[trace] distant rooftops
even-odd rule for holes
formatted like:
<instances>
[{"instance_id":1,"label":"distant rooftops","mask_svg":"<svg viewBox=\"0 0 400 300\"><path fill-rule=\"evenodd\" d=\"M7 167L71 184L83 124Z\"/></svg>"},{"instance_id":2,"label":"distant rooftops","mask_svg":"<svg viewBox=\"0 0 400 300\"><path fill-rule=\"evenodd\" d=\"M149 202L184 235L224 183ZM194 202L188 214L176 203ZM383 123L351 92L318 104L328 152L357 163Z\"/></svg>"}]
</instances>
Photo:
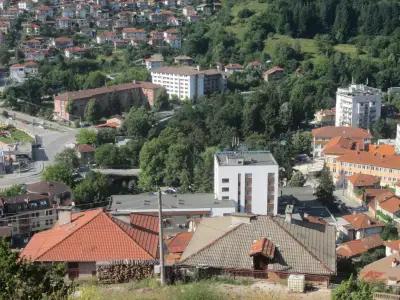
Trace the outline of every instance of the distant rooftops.
<instances>
[{"instance_id":1,"label":"distant rooftops","mask_svg":"<svg viewBox=\"0 0 400 300\"><path fill-rule=\"evenodd\" d=\"M217 200L214 198L214 194L200 193L188 194L163 194L162 197L163 210L175 210L173 211L185 210L189 211L196 210L202 211L209 210L212 208L236 208L234 200ZM113 195L111 208L112 212L117 212L154 211L158 209L158 197L157 193L141 193L143 194L131 195Z\"/></svg>"},{"instance_id":2,"label":"distant rooftops","mask_svg":"<svg viewBox=\"0 0 400 300\"><path fill-rule=\"evenodd\" d=\"M272 154L268 151L222 151L224 152L219 152L215 154L219 165L222 166L229 166L250 165L278 165L274 158Z\"/></svg>"},{"instance_id":3,"label":"distant rooftops","mask_svg":"<svg viewBox=\"0 0 400 300\"><path fill-rule=\"evenodd\" d=\"M344 127L326 126L325 127L317 128L312 130L312 134L315 138L319 138L330 139L334 137L340 136L344 138L348 138L346 137L357 139L368 139L372 138L372 136L369 131L366 130L361 128L348 127Z\"/></svg>"}]
</instances>

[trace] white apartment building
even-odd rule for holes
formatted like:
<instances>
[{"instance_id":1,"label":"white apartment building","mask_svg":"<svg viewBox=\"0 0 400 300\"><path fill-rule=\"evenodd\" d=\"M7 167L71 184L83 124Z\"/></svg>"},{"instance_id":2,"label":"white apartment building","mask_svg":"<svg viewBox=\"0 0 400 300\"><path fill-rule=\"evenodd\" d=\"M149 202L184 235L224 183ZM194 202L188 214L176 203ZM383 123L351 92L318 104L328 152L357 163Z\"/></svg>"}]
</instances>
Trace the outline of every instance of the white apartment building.
<instances>
[{"instance_id":1,"label":"white apartment building","mask_svg":"<svg viewBox=\"0 0 400 300\"><path fill-rule=\"evenodd\" d=\"M379 120L381 113L381 102L382 94L381 90L360 84L352 84L347 88L338 88L336 95L336 111L335 126L343 126L367 128L376 121Z\"/></svg>"},{"instance_id":2,"label":"white apartment building","mask_svg":"<svg viewBox=\"0 0 400 300\"><path fill-rule=\"evenodd\" d=\"M191 67L162 67L152 70L151 71L152 83L160 85L164 87L170 97L176 95L180 100L189 99L191 100L199 97L204 95L204 73L195 68Z\"/></svg>"},{"instance_id":3,"label":"white apartment building","mask_svg":"<svg viewBox=\"0 0 400 300\"><path fill-rule=\"evenodd\" d=\"M219 200L234 200L237 205L237 211L241 212L266 215L276 215L278 208L278 195L279 167L272 154L268 151L226 151L216 153L214 157L214 197Z\"/></svg>"}]
</instances>

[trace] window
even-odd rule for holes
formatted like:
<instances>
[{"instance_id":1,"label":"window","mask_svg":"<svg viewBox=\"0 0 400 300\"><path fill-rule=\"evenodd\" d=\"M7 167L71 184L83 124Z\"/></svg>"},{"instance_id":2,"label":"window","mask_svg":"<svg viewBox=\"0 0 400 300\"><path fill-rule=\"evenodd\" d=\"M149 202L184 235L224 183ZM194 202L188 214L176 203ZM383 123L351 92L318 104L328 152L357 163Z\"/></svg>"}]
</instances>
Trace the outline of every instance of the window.
<instances>
[{"instance_id":1,"label":"window","mask_svg":"<svg viewBox=\"0 0 400 300\"><path fill-rule=\"evenodd\" d=\"M222 196L222 200L229 200L229 196Z\"/></svg>"},{"instance_id":2,"label":"window","mask_svg":"<svg viewBox=\"0 0 400 300\"><path fill-rule=\"evenodd\" d=\"M229 178L222 178L222 183L229 183Z\"/></svg>"},{"instance_id":3,"label":"window","mask_svg":"<svg viewBox=\"0 0 400 300\"><path fill-rule=\"evenodd\" d=\"M229 187L222 187L222 192L229 192Z\"/></svg>"}]
</instances>

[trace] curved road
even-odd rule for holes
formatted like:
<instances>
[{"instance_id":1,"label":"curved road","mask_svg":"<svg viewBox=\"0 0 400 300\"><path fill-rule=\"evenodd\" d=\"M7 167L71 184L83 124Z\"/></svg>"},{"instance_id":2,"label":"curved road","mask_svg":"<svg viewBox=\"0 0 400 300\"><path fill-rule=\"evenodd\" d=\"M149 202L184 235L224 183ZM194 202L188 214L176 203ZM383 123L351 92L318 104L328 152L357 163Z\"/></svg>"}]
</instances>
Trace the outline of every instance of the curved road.
<instances>
[{"instance_id":1,"label":"curved road","mask_svg":"<svg viewBox=\"0 0 400 300\"><path fill-rule=\"evenodd\" d=\"M40 179L41 173L45 167L53 162L56 154L62 151L66 145L75 142L75 136L77 132L77 129L70 128L62 125L18 112L11 111L7 109L0 109L0 122L12 124L16 127L32 134L33 135L38 135L42 137L42 148L35 149L36 153L35 154L36 160L34 163L35 167L34 170L24 173L19 174L17 173L4 175L0 180L0 188L16 184L29 183L41 180ZM3 110L7 110L9 114L15 116L14 120L7 119L1 115ZM38 124L45 124L46 128L40 125ZM35 121L35 125L31 124Z\"/></svg>"}]
</instances>

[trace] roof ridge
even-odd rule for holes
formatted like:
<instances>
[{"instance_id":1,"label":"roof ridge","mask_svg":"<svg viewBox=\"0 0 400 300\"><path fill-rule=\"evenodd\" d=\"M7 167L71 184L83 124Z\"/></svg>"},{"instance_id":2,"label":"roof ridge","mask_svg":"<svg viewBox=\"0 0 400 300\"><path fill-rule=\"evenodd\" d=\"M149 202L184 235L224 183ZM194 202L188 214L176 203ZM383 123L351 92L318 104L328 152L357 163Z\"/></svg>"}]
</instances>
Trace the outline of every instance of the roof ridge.
<instances>
[{"instance_id":1,"label":"roof ridge","mask_svg":"<svg viewBox=\"0 0 400 300\"><path fill-rule=\"evenodd\" d=\"M288 230L281 225L278 221L276 221L274 217L270 217L272 221L276 224L283 230L292 238L305 250L314 258L322 264L328 271L333 272L337 272L332 270L331 269L331 268L327 266L325 262L324 262L315 254L310 250L299 240Z\"/></svg>"},{"instance_id":2,"label":"roof ridge","mask_svg":"<svg viewBox=\"0 0 400 300\"><path fill-rule=\"evenodd\" d=\"M44 252L35 259L36 260L43 256L62 242L66 240L68 238L73 234L80 230L80 229L84 227L91 222L100 215L103 211L102 209L98 209L98 212L91 218L79 227L72 230L63 238L50 247ZM69 224L65 224L63 225L59 225L60 227ZM71 221L71 223L75 222L76 220L75 221ZM53 228L49 230L52 230L56 228ZM71 217L72 219L72 216Z\"/></svg>"},{"instance_id":3,"label":"roof ridge","mask_svg":"<svg viewBox=\"0 0 400 300\"><path fill-rule=\"evenodd\" d=\"M113 217L106 213L106 215L110 221L117 225L120 230L124 232L124 234L128 236L129 238L133 240L135 244L148 254L152 259L157 259L157 256L159 252L159 243L157 243L157 251L156 256L155 258L152 254L139 244L137 240L128 233L127 232L123 227L124 226L131 226L131 225L124 222L123 221ZM132 226L132 229L139 229L137 228L133 228ZM150 232L153 233L155 232Z\"/></svg>"},{"instance_id":4,"label":"roof ridge","mask_svg":"<svg viewBox=\"0 0 400 300\"><path fill-rule=\"evenodd\" d=\"M183 260L178 263L181 263L187 261L187 260L195 255L196 255L211 247L213 245L218 241L225 237L229 234L238 229L239 228L241 228L244 223L242 223L235 226L235 227L229 230L207 245L200 249L196 252L190 255ZM189 241L189 243L188 246L190 243ZM205 224L204 226L206 226ZM193 240L193 237L192 238Z\"/></svg>"}]
</instances>

